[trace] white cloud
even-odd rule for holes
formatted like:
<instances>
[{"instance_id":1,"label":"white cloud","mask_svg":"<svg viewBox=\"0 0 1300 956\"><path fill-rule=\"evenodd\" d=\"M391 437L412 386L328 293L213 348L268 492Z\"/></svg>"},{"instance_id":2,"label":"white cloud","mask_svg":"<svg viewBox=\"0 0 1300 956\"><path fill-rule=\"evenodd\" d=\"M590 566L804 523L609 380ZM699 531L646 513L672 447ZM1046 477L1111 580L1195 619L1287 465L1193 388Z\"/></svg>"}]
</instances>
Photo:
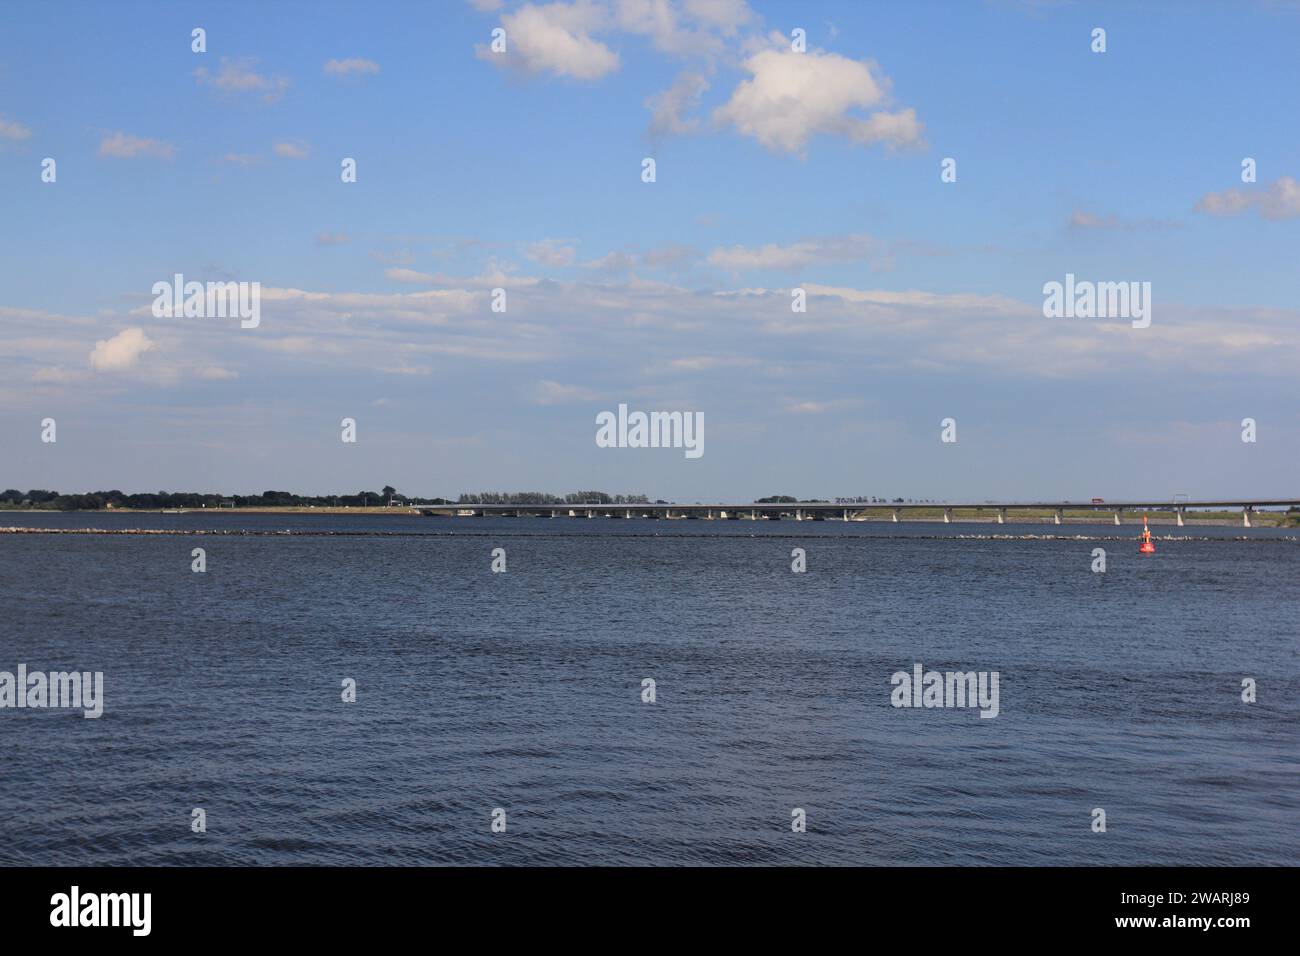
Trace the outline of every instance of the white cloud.
<instances>
[{"instance_id":1,"label":"white cloud","mask_svg":"<svg viewBox=\"0 0 1300 956\"><path fill-rule=\"evenodd\" d=\"M261 158L253 154L247 154L227 153L222 158L222 162L248 167L259 163Z\"/></svg>"},{"instance_id":2,"label":"white cloud","mask_svg":"<svg viewBox=\"0 0 1300 956\"><path fill-rule=\"evenodd\" d=\"M30 137L31 133L30 129L14 121L6 121L3 116L0 116L0 138L15 140L24 140Z\"/></svg>"},{"instance_id":3,"label":"white cloud","mask_svg":"<svg viewBox=\"0 0 1300 956\"><path fill-rule=\"evenodd\" d=\"M1209 193L1202 197L1196 205L1196 210L1217 216L1234 216L1253 208L1265 219L1282 220L1300 217L1300 182L1290 176L1283 176L1274 181L1265 191L1253 190L1230 189L1220 193Z\"/></svg>"},{"instance_id":4,"label":"white cloud","mask_svg":"<svg viewBox=\"0 0 1300 956\"><path fill-rule=\"evenodd\" d=\"M719 368L738 367L744 367L756 364L756 360L751 357L728 355L718 356L711 355L675 358L667 364L667 368L673 371L690 372L704 372Z\"/></svg>"},{"instance_id":5,"label":"white cloud","mask_svg":"<svg viewBox=\"0 0 1300 956\"><path fill-rule=\"evenodd\" d=\"M688 16L718 29L727 35L732 35L740 27L754 19L754 15L746 0L685 0L683 7Z\"/></svg>"},{"instance_id":6,"label":"white cloud","mask_svg":"<svg viewBox=\"0 0 1300 956\"><path fill-rule=\"evenodd\" d=\"M319 245L328 246L346 244L349 240L348 234L340 232L341 233L319 233L316 237L316 243Z\"/></svg>"},{"instance_id":7,"label":"white cloud","mask_svg":"<svg viewBox=\"0 0 1300 956\"><path fill-rule=\"evenodd\" d=\"M687 72L679 75L670 88L648 97L643 104L651 113L650 132L656 134L682 135L698 129L699 119L683 115L696 108L702 95L709 87L708 81L700 74Z\"/></svg>"},{"instance_id":8,"label":"white cloud","mask_svg":"<svg viewBox=\"0 0 1300 956\"><path fill-rule=\"evenodd\" d=\"M241 94L246 93L259 94L263 102L272 103L281 99L289 84L289 80L284 76L259 74L254 68L256 59L247 57L232 58L222 57L217 71L213 73L203 66L192 72L199 85L208 85L224 94Z\"/></svg>"},{"instance_id":9,"label":"white cloud","mask_svg":"<svg viewBox=\"0 0 1300 956\"><path fill-rule=\"evenodd\" d=\"M586 0L571 3L555 3L539 6L528 4L500 18L507 36L507 52L498 54L483 46L477 47L477 57L500 66L512 66L529 73L547 72L580 80L596 80L619 68L619 56L589 34L605 23L605 9Z\"/></svg>"},{"instance_id":10,"label":"white cloud","mask_svg":"<svg viewBox=\"0 0 1300 956\"><path fill-rule=\"evenodd\" d=\"M331 292L262 286L263 323L256 336L236 334L230 323L200 320L152 325L149 294L137 292L130 313L140 325L107 338L100 318L0 307L7 335L0 339L0 396L24 404L54 388L80 388L85 401L111 400L125 368L134 382L181 389L199 382L218 387L237 374L253 388L273 374L345 382L381 374L390 379L438 377L467 363L518 366L523 400L547 404L589 401L609 394L610 382L630 396L638 388L696 399L714 389L766 395L772 409L810 416L856 394L844 384L870 372L893 370L924 375L970 370L1009 380L1062 379L1093 381L1137 373L1289 380L1300 357L1296 310L1189 308L1170 302L1158 307L1151 327L1136 333L1126 321L1056 321L1042 318L1041 298L1028 292L1026 301L979 293L840 287L807 283L808 312L792 314L789 288L723 287L725 292L636 278L560 281L499 273L467 278L432 275L394 292ZM488 288L500 284L510 287L509 311L492 313ZM560 368L597 369L600 379L560 376ZM771 382L787 381L788 395L772 394Z\"/></svg>"},{"instance_id":11,"label":"white cloud","mask_svg":"<svg viewBox=\"0 0 1300 956\"><path fill-rule=\"evenodd\" d=\"M795 270L818 263L862 260L883 255L882 244L871 236L858 234L819 238L784 246L769 244L758 247L735 246L714 249L708 257L708 262L715 267L734 272L738 271L768 269L784 271Z\"/></svg>"},{"instance_id":12,"label":"white cloud","mask_svg":"<svg viewBox=\"0 0 1300 956\"><path fill-rule=\"evenodd\" d=\"M104 157L127 158L147 157L169 159L173 157L177 148L169 143L155 139L135 136L118 131L104 137L101 141L98 154Z\"/></svg>"},{"instance_id":13,"label":"white cloud","mask_svg":"<svg viewBox=\"0 0 1300 956\"><path fill-rule=\"evenodd\" d=\"M119 371L129 369L135 366L142 355L154 347L155 343L149 339L141 328L134 327L126 329L109 339L97 341L89 356L89 365L99 371Z\"/></svg>"},{"instance_id":14,"label":"white cloud","mask_svg":"<svg viewBox=\"0 0 1300 956\"><path fill-rule=\"evenodd\" d=\"M545 266L554 267L566 267L574 264L576 257L576 249L573 244L564 240L554 239L547 239L529 244L526 248L525 253L526 258Z\"/></svg>"},{"instance_id":15,"label":"white cloud","mask_svg":"<svg viewBox=\"0 0 1300 956\"><path fill-rule=\"evenodd\" d=\"M512 276L498 267L490 266L488 271L481 275L472 277L453 276L440 273L432 274L404 268L390 268L384 271L385 277L393 281L408 283L483 290L499 287L514 288L538 284L539 278Z\"/></svg>"},{"instance_id":16,"label":"white cloud","mask_svg":"<svg viewBox=\"0 0 1300 956\"><path fill-rule=\"evenodd\" d=\"M278 157L292 159L307 159L310 154L310 145L300 140L284 141L274 144L273 151Z\"/></svg>"},{"instance_id":17,"label":"white cloud","mask_svg":"<svg viewBox=\"0 0 1300 956\"><path fill-rule=\"evenodd\" d=\"M1133 219L1123 219L1113 214L1102 216L1083 210L1076 209L1072 213L1068 223L1069 228L1075 230L1157 230L1180 229L1183 224L1172 220L1145 218Z\"/></svg>"},{"instance_id":18,"label":"white cloud","mask_svg":"<svg viewBox=\"0 0 1300 956\"><path fill-rule=\"evenodd\" d=\"M767 49L747 58L743 68L752 75L737 86L728 102L714 111L715 122L732 125L740 134L753 137L772 151L801 152L811 137L818 134L840 135L867 146L880 141L892 147L919 145L923 128L911 108L890 113L882 109L865 117L851 113L885 106L889 100L889 82L873 63L856 61L833 53Z\"/></svg>"},{"instance_id":19,"label":"white cloud","mask_svg":"<svg viewBox=\"0 0 1300 956\"><path fill-rule=\"evenodd\" d=\"M1118 225L1118 221L1114 215L1103 218L1092 213L1080 210L1075 210L1070 217L1070 226L1075 228L1092 229L1100 229L1113 228Z\"/></svg>"},{"instance_id":20,"label":"white cloud","mask_svg":"<svg viewBox=\"0 0 1300 956\"><path fill-rule=\"evenodd\" d=\"M678 16L678 10L670 0L615 0L615 17L618 28L628 33L649 37L655 48L663 52L675 55L702 54L712 52L719 48L718 39L707 32L685 26Z\"/></svg>"},{"instance_id":21,"label":"white cloud","mask_svg":"<svg viewBox=\"0 0 1300 956\"><path fill-rule=\"evenodd\" d=\"M598 394L587 388L581 386L564 384L548 380L542 380L537 382L532 390L531 399L534 404L543 405L554 405L588 401L592 401L598 398Z\"/></svg>"},{"instance_id":22,"label":"white cloud","mask_svg":"<svg viewBox=\"0 0 1300 956\"><path fill-rule=\"evenodd\" d=\"M210 381L221 381L232 380L238 378L238 374L232 370L219 366L205 366L196 370L194 374L200 379Z\"/></svg>"},{"instance_id":23,"label":"white cloud","mask_svg":"<svg viewBox=\"0 0 1300 956\"><path fill-rule=\"evenodd\" d=\"M432 283L436 281L436 277L431 274L405 268L393 267L385 270L384 276L392 281L412 283Z\"/></svg>"},{"instance_id":24,"label":"white cloud","mask_svg":"<svg viewBox=\"0 0 1300 956\"><path fill-rule=\"evenodd\" d=\"M651 249L640 255L639 264L642 268L674 270L684 266L696 258L697 252L692 246L671 242L664 245Z\"/></svg>"},{"instance_id":25,"label":"white cloud","mask_svg":"<svg viewBox=\"0 0 1300 956\"><path fill-rule=\"evenodd\" d=\"M328 75L343 77L353 75L379 74L380 70L379 64L367 59L354 57L345 59L329 59L324 65L323 70Z\"/></svg>"},{"instance_id":26,"label":"white cloud","mask_svg":"<svg viewBox=\"0 0 1300 956\"><path fill-rule=\"evenodd\" d=\"M636 268L636 257L628 252L616 250L596 259L582 262L582 268L612 275L628 273Z\"/></svg>"},{"instance_id":27,"label":"white cloud","mask_svg":"<svg viewBox=\"0 0 1300 956\"><path fill-rule=\"evenodd\" d=\"M87 373L81 370L67 369L61 365L40 368L32 374L31 381L40 384L65 385L73 384L84 379Z\"/></svg>"},{"instance_id":28,"label":"white cloud","mask_svg":"<svg viewBox=\"0 0 1300 956\"><path fill-rule=\"evenodd\" d=\"M856 407L861 404L860 400L850 399L839 399L841 400L817 401L810 400L787 403L785 409L789 414L822 414L847 408Z\"/></svg>"}]
</instances>

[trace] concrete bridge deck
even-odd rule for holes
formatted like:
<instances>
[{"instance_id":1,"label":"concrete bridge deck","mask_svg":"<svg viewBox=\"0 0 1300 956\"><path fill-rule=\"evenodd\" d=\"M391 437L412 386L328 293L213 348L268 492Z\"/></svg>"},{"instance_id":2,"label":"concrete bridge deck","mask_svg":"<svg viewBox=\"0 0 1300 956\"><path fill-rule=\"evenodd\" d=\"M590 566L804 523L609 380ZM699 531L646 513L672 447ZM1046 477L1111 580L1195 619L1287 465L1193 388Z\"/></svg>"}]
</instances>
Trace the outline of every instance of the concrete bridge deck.
<instances>
[{"instance_id":1,"label":"concrete bridge deck","mask_svg":"<svg viewBox=\"0 0 1300 956\"><path fill-rule=\"evenodd\" d=\"M1180 527L1188 511L1207 509L1241 511L1243 526L1250 527L1250 514L1257 509L1300 507L1300 498L1241 498L1227 499L1172 501L1137 500L1097 502L1049 501L999 502L872 503L798 502L768 503L736 503L548 504L523 505L495 504L410 505L410 509L432 515L455 516L606 517L621 518L757 520L871 520L860 516L865 512L887 512L890 520L897 522L910 512L940 512L945 523L956 521L955 511L975 511L989 514L988 520L1004 523L1010 511L1049 511L1057 525L1064 523L1066 511L1109 515L1118 526L1124 513L1173 511Z\"/></svg>"}]
</instances>

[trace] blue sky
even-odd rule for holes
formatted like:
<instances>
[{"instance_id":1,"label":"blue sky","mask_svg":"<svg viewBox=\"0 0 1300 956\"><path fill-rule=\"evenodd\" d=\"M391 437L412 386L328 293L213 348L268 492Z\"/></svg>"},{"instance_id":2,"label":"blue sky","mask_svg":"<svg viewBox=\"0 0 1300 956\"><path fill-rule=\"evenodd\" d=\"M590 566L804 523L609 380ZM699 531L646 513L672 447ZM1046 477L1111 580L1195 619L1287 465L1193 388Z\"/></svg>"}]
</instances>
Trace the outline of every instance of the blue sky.
<instances>
[{"instance_id":1,"label":"blue sky","mask_svg":"<svg viewBox=\"0 0 1300 956\"><path fill-rule=\"evenodd\" d=\"M412 494L591 487L684 500L769 494L976 497L1294 493L1300 421L1295 383L1300 243L1300 10L1293 4L747 3L737 0L616 0L547 4L448 3L8 4L0 54L0 486L339 492L390 483ZM707 453L595 447L595 414L618 406L703 411ZM152 316L150 287L180 271L187 279L261 282L262 325ZM1044 318L1042 285L1070 272L1086 280L1151 282L1154 321ZM358 443L339 442L340 418L358 420ZM809 290L807 314L790 313L791 288ZM942 418L958 420L957 444L938 441ZM40 443L40 420L57 419L59 442ZM341 158L357 159L358 182L340 182ZM1257 419L1258 442L1241 442L1241 418ZM506 29L506 54L486 50L496 26ZM491 289L507 289L507 313L490 311ZM191 52L192 28L207 30L207 53ZM944 157L957 160L957 182L939 181ZM1257 161L1257 183L1241 182L1242 158ZM1106 53L1090 50L1092 28L1106 29ZM57 182L41 182L43 158L57 160ZM656 159L656 182L641 182L642 158ZM791 29L806 30L807 51L791 50Z\"/></svg>"}]
</instances>

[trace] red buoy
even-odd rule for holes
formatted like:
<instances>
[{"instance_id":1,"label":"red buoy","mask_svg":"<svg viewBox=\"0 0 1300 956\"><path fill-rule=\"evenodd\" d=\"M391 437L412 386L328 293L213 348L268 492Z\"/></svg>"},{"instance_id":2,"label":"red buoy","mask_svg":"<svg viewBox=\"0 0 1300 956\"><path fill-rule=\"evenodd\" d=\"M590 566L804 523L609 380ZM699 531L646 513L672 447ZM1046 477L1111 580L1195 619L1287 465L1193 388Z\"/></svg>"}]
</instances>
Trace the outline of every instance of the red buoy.
<instances>
[{"instance_id":1,"label":"red buoy","mask_svg":"<svg viewBox=\"0 0 1300 956\"><path fill-rule=\"evenodd\" d=\"M1139 552L1145 554L1154 554L1156 549L1151 539L1151 534L1147 525L1147 517L1144 513L1144 528L1141 537L1141 542L1139 548Z\"/></svg>"}]
</instances>

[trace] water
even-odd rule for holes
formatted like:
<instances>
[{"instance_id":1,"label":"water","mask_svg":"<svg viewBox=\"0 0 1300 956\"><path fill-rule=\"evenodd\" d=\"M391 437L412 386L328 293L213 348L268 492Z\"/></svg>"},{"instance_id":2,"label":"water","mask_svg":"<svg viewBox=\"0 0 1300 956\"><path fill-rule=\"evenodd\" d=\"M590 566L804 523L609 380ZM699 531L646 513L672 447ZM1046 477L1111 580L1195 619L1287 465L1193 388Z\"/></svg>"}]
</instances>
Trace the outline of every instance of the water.
<instances>
[{"instance_id":1,"label":"water","mask_svg":"<svg viewBox=\"0 0 1300 956\"><path fill-rule=\"evenodd\" d=\"M0 669L104 671L105 716L91 721L71 711L0 709L0 864L1295 864L1300 861L1300 658L1300 536L1294 531L1159 527L1159 554L1139 559L1133 526L978 525L213 515L0 515L0 526L249 530L255 535L0 535ZM913 666L1000 672L1000 716L982 720L974 709L893 709L889 675ZM807 549L808 574L790 573L792 547ZM1088 540L994 539L991 535L1078 535ZM494 547L506 548L508 573L489 573ZM1093 547L1108 550L1108 573L1091 573ZM207 573L191 573L191 548L207 549ZM206 809L208 833L190 833L192 808ZM1258 680L1258 702L1241 702L1242 677ZM807 811L808 833L790 832L793 807ZM357 680L357 703L340 701L342 678ZM1107 833L1091 833L1092 808L1106 809ZM657 681L657 703L640 702L644 677ZM506 810L507 833L491 833L491 811Z\"/></svg>"}]
</instances>

